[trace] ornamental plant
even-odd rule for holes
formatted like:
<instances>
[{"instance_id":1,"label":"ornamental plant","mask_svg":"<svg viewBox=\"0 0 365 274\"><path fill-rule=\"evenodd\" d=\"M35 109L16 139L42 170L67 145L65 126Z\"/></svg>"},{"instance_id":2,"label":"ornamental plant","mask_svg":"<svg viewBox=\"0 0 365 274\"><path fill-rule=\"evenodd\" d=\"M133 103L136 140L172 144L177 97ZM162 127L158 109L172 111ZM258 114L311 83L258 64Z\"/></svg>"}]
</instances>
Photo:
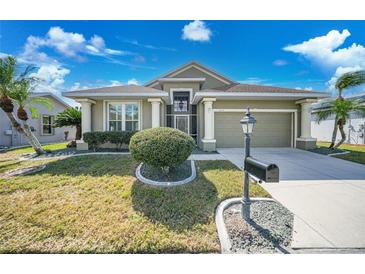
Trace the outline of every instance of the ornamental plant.
<instances>
[{"instance_id":1,"label":"ornamental plant","mask_svg":"<svg viewBox=\"0 0 365 274\"><path fill-rule=\"evenodd\" d=\"M166 171L171 167L177 166L185 162L192 152L196 145L193 138L185 133L176 129L164 127L159 128L145 129L135 134L131 139L129 148L132 155L137 161L140 161L149 165L160 168Z\"/></svg>"}]
</instances>

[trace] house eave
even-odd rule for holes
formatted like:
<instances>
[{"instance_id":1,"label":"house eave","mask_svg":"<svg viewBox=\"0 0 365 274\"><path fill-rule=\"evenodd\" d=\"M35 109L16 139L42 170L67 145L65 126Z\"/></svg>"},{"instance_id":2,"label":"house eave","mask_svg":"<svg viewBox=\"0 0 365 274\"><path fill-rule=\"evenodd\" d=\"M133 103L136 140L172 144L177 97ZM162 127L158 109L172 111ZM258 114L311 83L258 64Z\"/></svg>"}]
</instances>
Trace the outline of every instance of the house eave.
<instances>
[{"instance_id":1,"label":"house eave","mask_svg":"<svg viewBox=\"0 0 365 274\"><path fill-rule=\"evenodd\" d=\"M193 99L193 104L197 104L201 100L206 97L211 97L223 100L241 100L239 99L246 100L297 100L311 98L317 99L321 98L325 98L329 96L328 94L324 93L279 93L257 92L197 92Z\"/></svg>"},{"instance_id":2,"label":"house eave","mask_svg":"<svg viewBox=\"0 0 365 274\"><path fill-rule=\"evenodd\" d=\"M98 92L100 93L92 92L88 93L82 92L79 93L75 92L65 92L61 94L66 97L74 99L87 98L93 99L95 100L117 98L126 98L130 99L141 98L145 99L152 98L160 98L166 102L169 102L169 96L167 92L157 92L135 93L116 93Z\"/></svg>"}]
</instances>

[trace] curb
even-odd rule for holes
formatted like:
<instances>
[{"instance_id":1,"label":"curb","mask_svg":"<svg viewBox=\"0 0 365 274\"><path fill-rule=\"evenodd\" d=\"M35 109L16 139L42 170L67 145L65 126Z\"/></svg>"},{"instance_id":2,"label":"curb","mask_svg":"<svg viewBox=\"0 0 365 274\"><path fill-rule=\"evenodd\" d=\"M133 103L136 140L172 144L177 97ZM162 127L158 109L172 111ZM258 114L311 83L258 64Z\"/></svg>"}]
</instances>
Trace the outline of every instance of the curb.
<instances>
[{"instance_id":1,"label":"curb","mask_svg":"<svg viewBox=\"0 0 365 274\"><path fill-rule=\"evenodd\" d=\"M194 160L191 160L191 172L192 170L190 177L187 178L183 180L172 182L162 182L156 181L149 179L145 178L141 173L141 168L143 164L142 162L137 168L136 171L135 175L136 174L137 179L143 183L155 186L168 187L170 187L182 185L192 182L196 177L196 171L195 164Z\"/></svg>"},{"instance_id":2,"label":"curb","mask_svg":"<svg viewBox=\"0 0 365 274\"><path fill-rule=\"evenodd\" d=\"M229 254L233 252L231 252L232 245L225 223L223 214L225 209L234 204L241 203L242 199L241 197L238 197L234 198L230 198L223 201L219 204L216 210L215 219L218 235L221 247L221 253L225 254ZM251 198L251 201L275 201L274 199L270 198Z\"/></svg>"},{"instance_id":3,"label":"curb","mask_svg":"<svg viewBox=\"0 0 365 274\"><path fill-rule=\"evenodd\" d=\"M327 156L332 156L341 155L345 155L351 153L349 151L345 151L343 152L339 152L335 153L327 154Z\"/></svg>"}]
</instances>

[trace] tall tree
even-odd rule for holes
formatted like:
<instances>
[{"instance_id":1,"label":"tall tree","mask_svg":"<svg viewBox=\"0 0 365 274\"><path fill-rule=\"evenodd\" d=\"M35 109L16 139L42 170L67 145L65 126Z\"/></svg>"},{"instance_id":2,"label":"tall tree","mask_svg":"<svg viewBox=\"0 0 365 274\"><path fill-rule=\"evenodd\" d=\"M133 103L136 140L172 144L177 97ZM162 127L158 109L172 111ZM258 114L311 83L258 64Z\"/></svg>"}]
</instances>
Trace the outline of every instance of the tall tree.
<instances>
[{"instance_id":1,"label":"tall tree","mask_svg":"<svg viewBox=\"0 0 365 274\"><path fill-rule=\"evenodd\" d=\"M344 126L349 118L350 112L357 112L365 115L365 108L362 101L356 100L345 100L343 96L343 90L361 85L365 83L365 71L361 70L360 71L350 72L344 74L337 79L335 86L338 91L338 95L335 101L329 103L329 106L317 112L317 121L319 122L326 119L333 114L335 116L334 127L332 135L332 139L329 148L336 148L340 146L346 139L346 134L344 131ZM341 140L335 145L338 130L340 130Z\"/></svg>"},{"instance_id":2,"label":"tall tree","mask_svg":"<svg viewBox=\"0 0 365 274\"><path fill-rule=\"evenodd\" d=\"M58 114L57 115L54 122L54 126L57 127L62 127L67 126L76 127L76 140L80 140L81 138L81 112L79 108L75 107L76 108L68 108Z\"/></svg>"},{"instance_id":3,"label":"tall tree","mask_svg":"<svg viewBox=\"0 0 365 274\"><path fill-rule=\"evenodd\" d=\"M13 127L20 133L24 135L37 154L44 154L45 152L38 140L34 135L27 123L28 115L25 108L29 108L33 118L37 117L37 109L34 105L34 103L40 103L47 106L48 108L52 108L51 102L45 98L35 97L31 97L31 92L37 80L36 78L30 76L34 69L32 66L27 66L23 72L17 75L17 63L15 57L10 56L0 59L0 107L6 114ZM14 114L14 105L13 101L17 103L18 107L17 112L17 116L21 123L19 123Z\"/></svg>"}]
</instances>

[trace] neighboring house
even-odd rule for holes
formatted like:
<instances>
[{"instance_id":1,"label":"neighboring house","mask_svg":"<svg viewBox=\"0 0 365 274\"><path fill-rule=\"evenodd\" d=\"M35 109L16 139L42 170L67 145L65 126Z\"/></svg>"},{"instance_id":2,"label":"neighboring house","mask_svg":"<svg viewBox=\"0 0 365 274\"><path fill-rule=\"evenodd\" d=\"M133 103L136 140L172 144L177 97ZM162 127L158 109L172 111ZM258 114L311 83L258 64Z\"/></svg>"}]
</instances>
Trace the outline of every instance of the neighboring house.
<instances>
[{"instance_id":1,"label":"neighboring house","mask_svg":"<svg viewBox=\"0 0 365 274\"><path fill-rule=\"evenodd\" d=\"M154 127L166 126L176 128L192 136L196 141L200 148L206 151L213 151L217 148L243 146L243 135L240 124L240 120L249 106L257 121L253 134L252 145L258 147L295 147L306 149L314 147L316 141L311 135L311 120L310 105L319 98L329 97L325 93L276 87L240 84L196 62L190 62L155 79L142 86L130 85L64 92L64 96L74 99L82 105L82 132L117 130L139 130ZM81 141L78 144L78 149L87 149L87 145Z\"/></svg>"},{"instance_id":2,"label":"neighboring house","mask_svg":"<svg viewBox=\"0 0 365 274\"><path fill-rule=\"evenodd\" d=\"M64 127L62 128L53 128L53 122L57 114L67 108L71 107L70 105L57 96L49 92L45 92L43 93L35 93L31 96L38 97L45 97L51 99L53 104L53 109L49 110L44 106L40 104L34 104L39 112L39 118L32 119L29 110L28 113L30 118L27 122L32 129L35 135L41 143L51 143L65 140L65 131L69 131L68 140L74 139L76 131L75 128ZM0 111L0 146L4 146L6 147L27 145L28 143L27 138L12 128L11 124L6 115L1 109ZM17 108L15 104L15 113Z\"/></svg>"},{"instance_id":3,"label":"neighboring house","mask_svg":"<svg viewBox=\"0 0 365 274\"><path fill-rule=\"evenodd\" d=\"M335 116L332 116L325 120L319 123L316 122L316 117L315 112L328 106L328 102L335 99L331 98L332 99L328 99L320 100L319 102L312 105L312 135L316 138L321 141L331 141L334 126L334 122ZM355 112L350 113L350 117L346 123L344 130L346 133L347 140L344 142L351 144L365 144L365 118ZM355 95L351 96L344 97L347 99L351 99L362 100L365 106L365 93ZM338 131L336 141L339 141L341 138L340 134Z\"/></svg>"}]
</instances>

